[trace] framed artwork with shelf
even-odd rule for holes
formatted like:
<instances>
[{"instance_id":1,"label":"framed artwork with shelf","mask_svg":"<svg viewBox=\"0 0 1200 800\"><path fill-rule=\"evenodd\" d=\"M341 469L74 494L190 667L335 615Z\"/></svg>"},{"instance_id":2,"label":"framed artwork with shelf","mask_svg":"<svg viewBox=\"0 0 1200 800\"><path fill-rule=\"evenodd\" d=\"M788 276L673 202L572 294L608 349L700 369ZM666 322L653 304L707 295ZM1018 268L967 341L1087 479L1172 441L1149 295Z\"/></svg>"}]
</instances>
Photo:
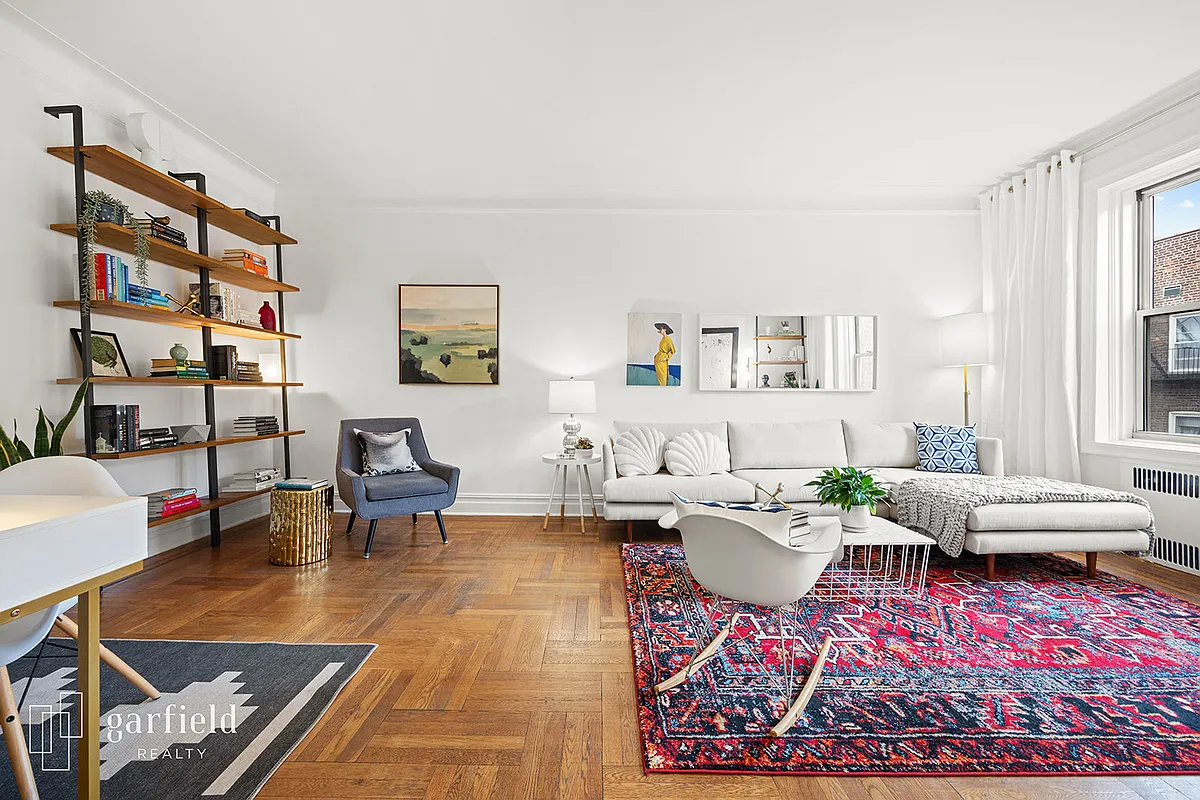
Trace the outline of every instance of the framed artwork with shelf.
<instances>
[{"instance_id":1,"label":"framed artwork with shelf","mask_svg":"<svg viewBox=\"0 0 1200 800\"><path fill-rule=\"evenodd\" d=\"M91 373L92 377L126 378L131 377L131 372L117 336L113 333L91 330L90 335L90 345ZM84 349L81 329L73 327L70 331L78 354L82 361Z\"/></svg>"}]
</instances>

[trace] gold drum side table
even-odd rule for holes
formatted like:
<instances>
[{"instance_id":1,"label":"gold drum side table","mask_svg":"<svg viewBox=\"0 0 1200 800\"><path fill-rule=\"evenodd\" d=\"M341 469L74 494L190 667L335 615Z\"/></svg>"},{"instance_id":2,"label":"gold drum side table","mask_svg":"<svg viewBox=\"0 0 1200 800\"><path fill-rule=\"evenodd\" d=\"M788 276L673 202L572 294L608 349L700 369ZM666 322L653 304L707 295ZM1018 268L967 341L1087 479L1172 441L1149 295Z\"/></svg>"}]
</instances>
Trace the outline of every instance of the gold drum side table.
<instances>
[{"instance_id":1,"label":"gold drum side table","mask_svg":"<svg viewBox=\"0 0 1200 800\"><path fill-rule=\"evenodd\" d=\"M289 566L305 565L327 560L329 553L333 514L333 486L327 486L310 490L294 490L272 489L270 498L269 559L271 564Z\"/></svg>"}]
</instances>

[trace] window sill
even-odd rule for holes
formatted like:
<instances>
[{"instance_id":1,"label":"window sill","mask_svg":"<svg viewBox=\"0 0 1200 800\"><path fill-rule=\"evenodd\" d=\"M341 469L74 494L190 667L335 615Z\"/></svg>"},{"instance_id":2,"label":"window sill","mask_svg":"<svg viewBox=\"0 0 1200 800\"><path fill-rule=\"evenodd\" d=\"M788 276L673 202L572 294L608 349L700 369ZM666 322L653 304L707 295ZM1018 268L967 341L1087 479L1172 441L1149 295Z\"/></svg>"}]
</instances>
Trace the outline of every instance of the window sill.
<instances>
[{"instance_id":1,"label":"window sill","mask_svg":"<svg viewBox=\"0 0 1200 800\"><path fill-rule=\"evenodd\" d=\"M1084 446L1081 451L1084 455L1108 457L1129 460L1138 458L1180 466L1200 467L1200 442L1194 444L1130 438L1116 441L1093 442Z\"/></svg>"}]
</instances>

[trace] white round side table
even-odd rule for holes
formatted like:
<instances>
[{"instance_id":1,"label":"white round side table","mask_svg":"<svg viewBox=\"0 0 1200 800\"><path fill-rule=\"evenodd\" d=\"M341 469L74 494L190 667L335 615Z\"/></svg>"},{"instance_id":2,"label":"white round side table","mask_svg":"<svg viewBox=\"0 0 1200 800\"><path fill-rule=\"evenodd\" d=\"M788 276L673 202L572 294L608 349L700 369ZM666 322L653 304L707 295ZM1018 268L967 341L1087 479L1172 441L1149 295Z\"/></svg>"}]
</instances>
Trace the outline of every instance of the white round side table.
<instances>
[{"instance_id":1,"label":"white round side table","mask_svg":"<svg viewBox=\"0 0 1200 800\"><path fill-rule=\"evenodd\" d=\"M560 519L565 521L565 510L569 467L576 467L581 533L586 533L583 494L585 483L590 501L593 520L598 523L598 518L589 467L602 462L597 448L590 452L576 450L574 457L567 457L560 453L547 453L542 456L543 463L556 466L555 473L548 501L543 530L547 530L554 498L561 474L560 506Z\"/></svg>"}]
</instances>

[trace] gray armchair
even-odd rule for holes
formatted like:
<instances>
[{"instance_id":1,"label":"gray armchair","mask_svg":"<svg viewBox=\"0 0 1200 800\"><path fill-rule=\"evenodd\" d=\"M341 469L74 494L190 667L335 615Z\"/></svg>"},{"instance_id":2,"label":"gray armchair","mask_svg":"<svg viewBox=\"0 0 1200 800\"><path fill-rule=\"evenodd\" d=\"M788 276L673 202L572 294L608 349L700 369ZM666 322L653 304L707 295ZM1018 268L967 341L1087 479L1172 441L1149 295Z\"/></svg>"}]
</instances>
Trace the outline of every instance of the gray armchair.
<instances>
[{"instance_id":1,"label":"gray armchair","mask_svg":"<svg viewBox=\"0 0 1200 800\"><path fill-rule=\"evenodd\" d=\"M437 520L443 543L449 542L441 512L455 502L460 474L460 468L434 461L430 458L419 420L415 418L371 418L341 420L336 477L339 495L352 512L346 535L351 535L355 521L360 516L370 521L364 556L369 559L378 519L411 514L415 526L418 513L433 511ZM422 471L363 477L362 447L354 428L380 433L411 429L408 442L414 458Z\"/></svg>"}]
</instances>

